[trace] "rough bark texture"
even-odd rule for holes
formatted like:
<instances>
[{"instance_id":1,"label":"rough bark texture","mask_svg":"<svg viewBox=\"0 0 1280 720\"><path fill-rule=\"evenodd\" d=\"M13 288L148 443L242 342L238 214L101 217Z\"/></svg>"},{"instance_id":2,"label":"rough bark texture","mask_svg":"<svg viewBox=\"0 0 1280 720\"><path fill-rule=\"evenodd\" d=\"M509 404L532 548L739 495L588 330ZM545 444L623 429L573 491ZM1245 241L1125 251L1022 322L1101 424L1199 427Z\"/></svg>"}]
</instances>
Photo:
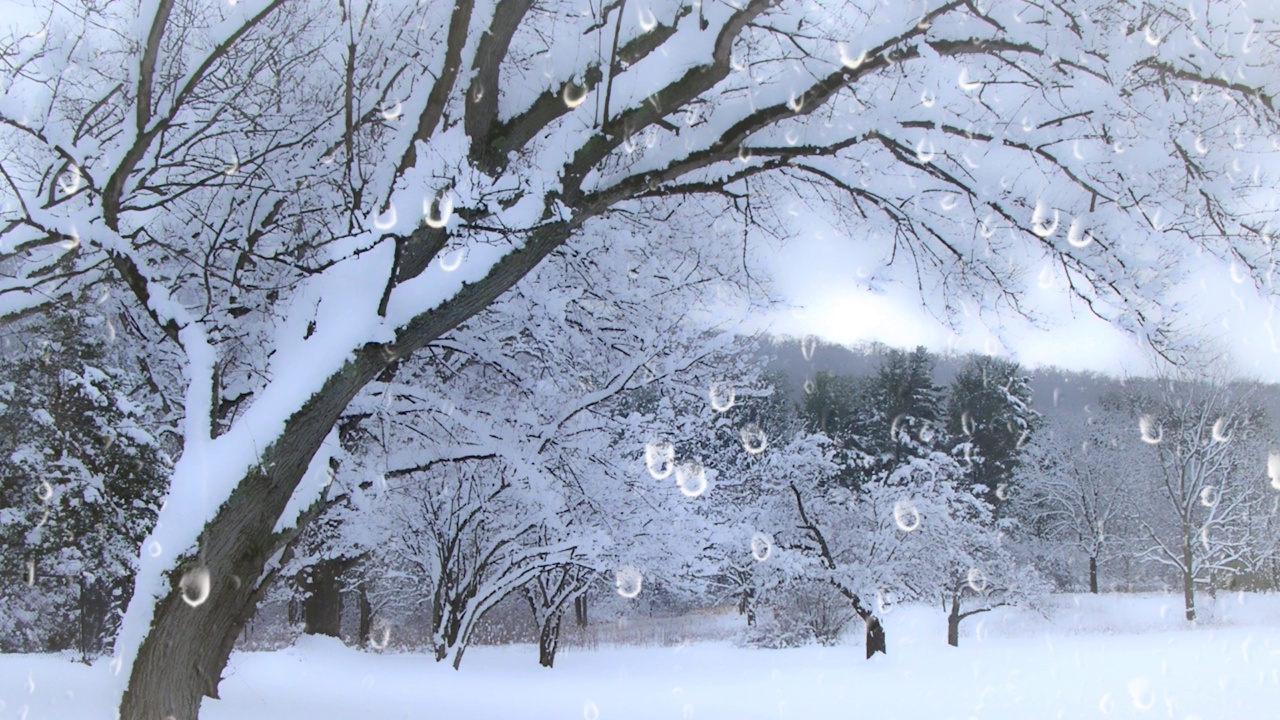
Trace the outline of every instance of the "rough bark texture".
<instances>
[{"instance_id":1,"label":"rough bark texture","mask_svg":"<svg viewBox=\"0 0 1280 720\"><path fill-rule=\"evenodd\" d=\"M304 620L304 632L308 634L332 636L330 637L341 638L341 619L343 607L341 574L345 568L345 563L339 560L327 559L317 563L306 571L307 576L303 583L307 595L302 604Z\"/></svg>"},{"instance_id":2,"label":"rough bark texture","mask_svg":"<svg viewBox=\"0 0 1280 720\"><path fill-rule=\"evenodd\" d=\"M887 654L887 645L885 632L883 626L874 614L864 611L859 613L864 621L865 625L866 658L870 659L874 654L879 653Z\"/></svg>"},{"instance_id":3,"label":"rough bark texture","mask_svg":"<svg viewBox=\"0 0 1280 720\"><path fill-rule=\"evenodd\" d=\"M1194 574L1192 571L1192 549L1189 539L1184 544L1184 556L1183 587L1186 619L1193 622L1196 620L1196 616L1194 590Z\"/></svg>"},{"instance_id":4,"label":"rough bark texture","mask_svg":"<svg viewBox=\"0 0 1280 720\"><path fill-rule=\"evenodd\" d=\"M948 616L948 644L953 647L958 647L959 626L961 621L959 595L953 593L951 607Z\"/></svg>"},{"instance_id":5,"label":"rough bark texture","mask_svg":"<svg viewBox=\"0 0 1280 720\"><path fill-rule=\"evenodd\" d=\"M539 662L541 666L549 668L553 667L558 644L562 615L558 612L547 618L541 626L539 636Z\"/></svg>"},{"instance_id":6,"label":"rough bark texture","mask_svg":"<svg viewBox=\"0 0 1280 720\"><path fill-rule=\"evenodd\" d=\"M575 619L578 627L584 629L588 626L588 602L586 594L576 597L574 602L575 614Z\"/></svg>"},{"instance_id":7,"label":"rough bark texture","mask_svg":"<svg viewBox=\"0 0 1280 720\"><path fill-rule=\"evenodd\" d=\"M375 352L362 354L333 379L297 414L290 419L281 438L264 455L263 463L239 486L200 535L198 558L187 558L169 578L169 592L157 601L151 628L139 650L121 706L121 720L196 719L202 696L217 697L217 686L235 640L274 576L267 564L297 533L274 534L274 527L315 453L347 404L380 367ZM200 564L208 570L212 584L207 601L192 608L181 597L179 583L185 571Z\"/></svg>"},{"instance_id":8,"label":"rough bark texture","mask_svg":"<svg viewBox=\"0 0 1280 720\"><path fill-rule=\"evenodd\" d=\"M1098 578L1097 557L1089 557L1089 576L1090 592L1094 594L1098 594Z\"/></svg>"}]
</instances>

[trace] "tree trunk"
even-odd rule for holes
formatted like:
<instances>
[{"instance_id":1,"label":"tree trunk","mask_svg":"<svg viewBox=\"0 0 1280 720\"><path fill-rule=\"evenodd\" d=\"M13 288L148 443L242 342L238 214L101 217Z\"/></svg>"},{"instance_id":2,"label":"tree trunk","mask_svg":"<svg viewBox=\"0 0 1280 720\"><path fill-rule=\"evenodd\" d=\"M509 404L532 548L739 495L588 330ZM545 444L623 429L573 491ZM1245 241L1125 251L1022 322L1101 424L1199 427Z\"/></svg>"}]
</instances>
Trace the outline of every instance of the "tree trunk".
<instances>
[{"instance_id":1,"label":"tree trunk","mask_svg":"<svg viewBox=\"0 0 1280 720\"><path fill-rule=\"evenodd\" d=\"M540 629L539 640L539 662L541 666L552 669L558 647L558 642L562 616L558 611L547 618Z\"/></svg>"},{"instance_id":2,"label":"tree trunk","mask_svg":"<svg viewBox=\"0 0 1280 720\"><path fill-rule=\"evenodd\" d=\"M171 716L180 720L196 720L203 695L217 699L217 687L234 643L278 571L266 569L269 562L295 539L311 517L300 517L297 528L278 534L272 532L315 453L352 397L377 372L379 350L362 353L328 383L286 423L279 440L265 451L260 465L249 472L199 535L197 558L186 556L169 575L167 592L156 600L150 628L139 648L120 707L120 720L161 720ZM201 565L209 572L210 586L206 601L193 608L183 600L179 583L187 570Z\"/></svg>"},{"instance_id":3,"label":"tree trunk","mask_svg":"<svg viewBox=\"0 0 1280 720\"><path fill-rule=\"evenodd\" d=\"M883 626L875 615L869 612L859 612L865 624L866 659L870 659L874 654L879 653L887 654L887 646L885 632Z\"/></svg>"},{"instance_id":4,"label":"tree trunk","mask_svg":"<svg viewBox=\"0 0 1280 720\"><path fill-rule=\"evenodd\" d=\"M575 610L575 619L578 627L584 629L588 626L588 600L585 593L575 598L574 602Z\"/></svg>"},{"instance_id":5,"label":"tree trunk","mask_svg":"<svg viewBox=\"0 0 1280 720\"><path fill-rule=\"evenodd\" d=\"M748 627L754 627L756 623L756 614L754 604L754 588L746 588L741 595L738 609L739 613L746 616Z\"/></svg>"},{"instance_id":6,"label":"tree trunk","mask_svg":"<svg viewBox=\"0 0 1280 720\"><path fill-rule=\"evenodd\" d=\"M359 590L359 626L358 628L359 646L363 648L367 647L372 629L372 613L371 604L368 598L368 594L366 585L362 583Z\"/></svg>"},{"instance_id":7,"label":"tree trunk","mask_svg":"<svg viewBox=\"0 0 1280 720\"><path fill-rule=\"evenodd\" d=\"M322 635L340 638L343 603L340 576L345 564L341 560L328 559L320 561L306 571L307 575L304 587L308 592L302 604L305 634Z\"/></svg>"},{"instance_id":8,"label":"tree trunk","mask_svg":"<svg viewBox=\"0 0 1280 720\"><path fill-rule=\"evenodd\" d=\"M1092 556L1089 559L1089 578L1090 592L1093 594L1098 594L1098 581L1097 558Z\"/></svg>"},{"instance_id":9,"label":"tree trunk","mask_svg":"<svg viewBox=\"0 0 1280 720\"><path fill-rule=\"evenodd\" d=\"M1184 542L1183 588L1186 619L1192 622L1196 621L1196 616L1194 590L1194 572L1192 562L1192 552L1190 541Z\"/></svg>"},{"instance_id":10,"label":"tree trunk","mask_svg":"<svg viewBox=\"0 0 1280 720\"><path fill-rule=\"evenodd\" d=\"M952 601L950 611L948 615L948 633L947 640L949 645L953 647L958 647L958 632L961 619L960 615L959 594L952 595Z\"/></svg>"}]
</instances>

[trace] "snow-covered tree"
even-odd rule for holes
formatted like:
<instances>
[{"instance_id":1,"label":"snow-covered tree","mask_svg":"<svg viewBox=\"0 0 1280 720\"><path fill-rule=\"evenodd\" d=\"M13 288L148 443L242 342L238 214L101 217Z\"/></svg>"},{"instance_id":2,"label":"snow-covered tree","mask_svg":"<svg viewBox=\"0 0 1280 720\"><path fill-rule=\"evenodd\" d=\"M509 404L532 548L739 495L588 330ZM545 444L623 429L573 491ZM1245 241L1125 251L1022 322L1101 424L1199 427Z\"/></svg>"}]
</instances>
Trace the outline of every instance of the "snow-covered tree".
<instances>
[{"instance_id":1,"label":"snow-covered tree","mask_svg":"<svg viewBox=\"0 0 1280 720\"><path fill-rule=\"evenodd\" d=\"M971 481L986 488L988 502L999 509L1013 482L1015 473L1021 462L1021 451L1038 423L1039 415L1031 406L1031 391L1028 377L1017 363L992 356L971 356L964 363L950 385L947 398L947 426L951 437L966 445L964 452Z\"/></svg>"},{"instance_id":2,"label":"snow-covered tree","mask_svg":"<svg viewBox=\"0 0 1280 720\"><path fill-rule=\"evenodd\" d=\"M77 308L26 323L17 343L5 357L5 374L0 386L0 538L6 561L0 584L7 599L0 611L0 624L23 639L0 636L0 642L45 650L44 639L79 627L78 647L87 655L96 654L110 642L129 597L139 549L157 514L171 462L154 435L156 409L141 377L120 367L122 359L109 351L109 334L101 318L91 318Z\"/></svg>"},{"instance_id":3,"label":"snow-covered tree","mask_svg":"<svg viewBox=\"0 0 1280 720\"><path fill-rule=\"evenodd\" d=\"M835 0L686 5L676 0L590 9L562 0L300 2L139 0L135 3L45 4L38 23L1 39L0 130L3 134L0 315L28 314L114 275L129 288L137 315L147 318L148 353L182 384L182 447L153 539L163 552L139 557L140 571L118 645L125 718L196 717L201 695L213 695L235 638L323 489L332 429L353 398L389 367L457 329L555 251L593 233L603 218L626 214L642 224L655 244L702 231L733 211L784 234L792 221L767 207L797 197L884 246L891 268L943 316L977 305L989 317L1024 311L1018 290L1030 269L1065 287L1095 312L1171 354L1178 352L1160 293L1204 253L1266 284L1266 218L1275 126L1273 21L1212 4L1191 11L1171 1L1136 6L1091 0L1055 4L947 2L929 9ZM208 600L195 609L182 600L183 578L211 578Z\"/></svg>"},{"instance_id":4,"label":"snow-covered tree","mask_svg":"<svg viewBox=\"0 0 1280 720\"><path fill-rule=\"evenodd\" d=\"M1093 594L1099 591L1099 567L1134 549L1131 522L1135 506L1142 501L1141 487L1151 478L1151 465L1139 440L1132 431L1131 415L1111 404L1104 404L1100 410L1081 417L1057 418L1026 445L1027 460L1018 470L1013 501L1015 513L1028 528L1052 544L1080 553L1087 559L1088 587Z\"/></svg>"},{"instance_id":5,"label":"snow-covered tree","mask_svg":"<svg viewBox=\"0 0 1280 720\"><path fill-rule=\"evenodd\" d=\"M1264 511L1266 480L1263 458L1266 453L1265 414L1247 388L1222 382L1183 382L1165 381L1158 395L1133 398L1132 430L1147 447L1145 454L1152 465L1151 484L1145 490L1151 502L1140 504L1137 520L1148 542L1144 557L1174 569L1181 583L1187 621L1196 620L1195 590L1198 584L1212 588L1227 577L1244 569L1253 545L1261 539L1253 536L1257 526L1251 519Z\"/></svg>"}]
</instances>

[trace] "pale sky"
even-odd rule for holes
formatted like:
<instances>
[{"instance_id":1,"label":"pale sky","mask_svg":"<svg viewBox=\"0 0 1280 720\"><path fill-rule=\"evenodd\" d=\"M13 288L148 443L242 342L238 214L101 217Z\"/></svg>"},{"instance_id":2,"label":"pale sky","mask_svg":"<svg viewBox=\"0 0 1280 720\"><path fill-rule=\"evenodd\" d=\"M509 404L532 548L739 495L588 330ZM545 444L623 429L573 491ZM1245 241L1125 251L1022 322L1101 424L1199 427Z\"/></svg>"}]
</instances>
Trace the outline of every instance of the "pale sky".
<instances>
[{"instance_id":1,"label":"pale sky","mask_svg":"<svg viewBox=\"0 0 1280 720\"><path fill-rule=\"evenodd\" d=\"M1061 281L1047 276L1028 278L1024 300L1048 317L1047 328L1037 328L1020 318L1008 316L995 328L986 327L978 318L964 318L964 330L957 335L924 310L914 284L883 282L878 290L868 289L866 277L879 261L864 254L878 252L829 228L822 228L789 240L768 263L772 266L775 292L801 309L776 311L768 321L772 332L794 336L813 334L830 342L847 345L872 340L903 348L922 344L937 351L980 352L1012 357L1030 368L1051 365L1072 370L1089 370L1111 374L1150 375L1154 369L1151 352L1114 326L1093 316L1081 302L1071 303ZM1207 262L1178 293L1186 309L1178 320L1196 329L1197 345L1207 353L1226 353L1234 373L1271 382L1280 382L1280 317L1271 322L1274 312L1249 283L1225 265Z\"/></svg>"}]
</instances>

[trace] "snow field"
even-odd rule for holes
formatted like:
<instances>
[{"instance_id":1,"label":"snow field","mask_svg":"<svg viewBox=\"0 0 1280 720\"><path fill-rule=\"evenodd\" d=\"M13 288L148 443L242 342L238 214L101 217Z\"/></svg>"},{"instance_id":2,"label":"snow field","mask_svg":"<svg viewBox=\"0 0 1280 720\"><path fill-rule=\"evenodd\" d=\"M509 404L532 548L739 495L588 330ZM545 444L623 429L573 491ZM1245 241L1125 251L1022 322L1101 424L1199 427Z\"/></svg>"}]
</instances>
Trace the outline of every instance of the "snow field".
<instances>
[{"instance_id":1,"label":"snow field","mask_svg":"<svg viewBox=\"0 0 1280 720\"><path fill-rule=\"evenodd\" d=\"M965 621L959 649L945 645L945 617L939 609L916 606L897 607L885 617L890 655L863 660L858 627L841 646L773 650L741 649L728 642L702 642L669 647L602 645L597 649L563 649L552 671L536 665L536 648L520 645L471 648L458 672L421 654L372 654L348 648L332 638L305 637L289 650L233 654L218 700L205 700L203 720L489 719L636 720L655 718L851 718L904 719L1171 718L1200 720L1275 717L1280 710L1280 596L1245 594L1200 599L1209 619L1192 628L1180 619L1180 598L1172 595L1051 597L1045 604L1051 620L1027 610L1000 610ZM88 667L51 655L0 656L0 718L86 720L115 717L107 660Z\"/></svg>"}]
</instances>

